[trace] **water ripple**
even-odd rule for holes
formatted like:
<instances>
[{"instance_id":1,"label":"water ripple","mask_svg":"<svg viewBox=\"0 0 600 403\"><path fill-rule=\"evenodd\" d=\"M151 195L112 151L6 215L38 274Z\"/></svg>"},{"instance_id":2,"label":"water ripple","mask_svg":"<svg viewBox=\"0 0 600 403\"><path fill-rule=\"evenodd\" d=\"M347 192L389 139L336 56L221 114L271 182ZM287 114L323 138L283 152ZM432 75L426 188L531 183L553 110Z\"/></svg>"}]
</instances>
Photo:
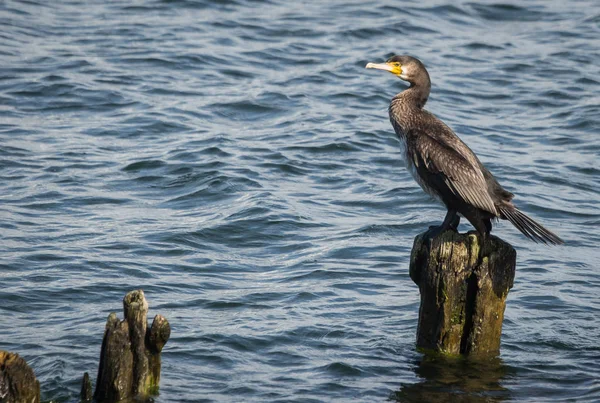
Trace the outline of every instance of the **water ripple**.
<instances>
[{"instance_id":1,"label":"water ripple","mask_svg":"<svg viewBox=\"0 0 600 403\"><path fill-rule=\"evenodd\" d=\"M592 1L470 2L310 2L299 5L278 0L152 1L131 4L27 1L0 4L0 209L2 236L0 327L4 332L0 347L24 355L41 381L43 401L77 401L82 368L94 373L105 314L117 310L125 292L143 287L153 312L167 316L174 332L164 351L160 401L456 401L598 401L599 275L597 271L600 216L597 65L600 55L595 47L599 18ZM430 362L413 348L420 297L407 272L413 236L443 219L444 212L416 186L407 171L386 114L390 98L405 86L396 78L363 69L367 62L383 60L395 53L413 54L425 61L434 82L428 108L454 128L509 190L515 192L517 205L567 239L565 247L548 249L525 241L512 227L500 222L494 232L519 248L517 277L506 308L501 358L485 364Z\"/></svg>"}]
</instances>

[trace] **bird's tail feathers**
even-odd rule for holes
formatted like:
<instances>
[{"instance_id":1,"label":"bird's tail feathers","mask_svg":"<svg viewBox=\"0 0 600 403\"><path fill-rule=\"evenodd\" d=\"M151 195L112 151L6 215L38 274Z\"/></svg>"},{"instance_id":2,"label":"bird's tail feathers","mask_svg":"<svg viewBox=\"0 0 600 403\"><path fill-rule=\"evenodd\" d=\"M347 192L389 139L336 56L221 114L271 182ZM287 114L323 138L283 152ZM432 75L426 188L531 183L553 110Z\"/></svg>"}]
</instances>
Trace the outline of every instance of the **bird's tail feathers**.
<instances>
[{"instance_id":1,"label":"bird's tail feathers","mask_svg":"<svg viewBox=\"0 0 600 403\"><path fill-rule=\"evenodd\" d=\"M523 234L534 242L540 242L546 244L550 244L557 245L564 244L564 242L561 238L532 219L512 205L500 205L502 206L497 206L503 216L507 219Z\"/></svg>"}]
</instances>

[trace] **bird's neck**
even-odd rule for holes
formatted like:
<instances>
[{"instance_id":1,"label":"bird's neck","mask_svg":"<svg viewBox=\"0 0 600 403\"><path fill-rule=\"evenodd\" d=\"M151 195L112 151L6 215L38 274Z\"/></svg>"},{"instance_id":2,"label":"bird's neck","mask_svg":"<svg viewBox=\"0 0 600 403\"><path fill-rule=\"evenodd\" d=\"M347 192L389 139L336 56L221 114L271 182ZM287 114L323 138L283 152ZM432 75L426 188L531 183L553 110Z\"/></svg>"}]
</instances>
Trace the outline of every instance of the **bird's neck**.
<instances>
[{"instance_id":1,"label":"bird's neck","mask_svg":"<svg viewBox=\"0 0 600 403\"><path fill-rule=\"evenodd\" d=\"M428 99L430 93L431 85L428 79L421 82L415 82L411 83L410 87L398 94L395 98L401 98L403 103L407 105L416 109L423 109Z\"/></svg>"},{"instance_id":2,"label":"bird's neck","mask_svg":"<svg viewBox=\"0 0 600 403\"><path fill-rule=\"evenodd\" d=\"M390 119L396 131L400 138L405 138L405 133L409 132L412 127L417 120L415 120L416 116L423 113L423 108L427 101L431 85L427 82L422 84L416 83L411 83L411 86L398 94L393 98L389 108Z\"/></svg>"}]
</instances>

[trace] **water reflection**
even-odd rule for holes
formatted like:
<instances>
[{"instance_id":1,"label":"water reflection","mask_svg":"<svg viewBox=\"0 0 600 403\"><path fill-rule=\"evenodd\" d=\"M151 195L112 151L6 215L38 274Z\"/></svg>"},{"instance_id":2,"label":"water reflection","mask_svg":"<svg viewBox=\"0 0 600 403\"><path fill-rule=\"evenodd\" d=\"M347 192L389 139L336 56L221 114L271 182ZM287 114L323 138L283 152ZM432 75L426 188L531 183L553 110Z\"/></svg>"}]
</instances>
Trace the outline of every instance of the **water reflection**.
<instances>
[{"instance_id":1,"label":"water reflection","mask_svg":"<svg viewBox=\"0 0 600 403\"><path fill-rule=\"evenodd\" d=\"M446 357L432 354L425 354L415 369L415 373L423 381L416 383L402 385L399 391L395 392L390 396L390 400L401 402L448 402L469 403L500 402L510 400L510 391L501 385L502 381L511 372L510 367L506 366L500 358L476 361L471 359Z\"/></svg>"}]
</instances>

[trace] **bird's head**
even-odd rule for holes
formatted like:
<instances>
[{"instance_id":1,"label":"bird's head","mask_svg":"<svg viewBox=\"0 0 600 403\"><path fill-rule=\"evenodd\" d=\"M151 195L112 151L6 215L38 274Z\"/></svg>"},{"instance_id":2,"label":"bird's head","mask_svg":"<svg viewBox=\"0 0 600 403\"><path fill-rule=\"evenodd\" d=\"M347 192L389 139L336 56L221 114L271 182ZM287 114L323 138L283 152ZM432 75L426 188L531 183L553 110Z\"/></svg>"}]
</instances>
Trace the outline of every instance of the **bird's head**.
<instances>
[{"instance_id":1,"label":"bird's head","mask_svg":"<svg viewBox=\"0 0 600 403\"><path fill-rule=\"evenodd\" d=\"M393 56L384 63L368 63L365 68L373 68L387 71L406 81L413 83L425 74L428 75L424 66L418 59L410 56Z\"/></svg>"}]
</instances>

